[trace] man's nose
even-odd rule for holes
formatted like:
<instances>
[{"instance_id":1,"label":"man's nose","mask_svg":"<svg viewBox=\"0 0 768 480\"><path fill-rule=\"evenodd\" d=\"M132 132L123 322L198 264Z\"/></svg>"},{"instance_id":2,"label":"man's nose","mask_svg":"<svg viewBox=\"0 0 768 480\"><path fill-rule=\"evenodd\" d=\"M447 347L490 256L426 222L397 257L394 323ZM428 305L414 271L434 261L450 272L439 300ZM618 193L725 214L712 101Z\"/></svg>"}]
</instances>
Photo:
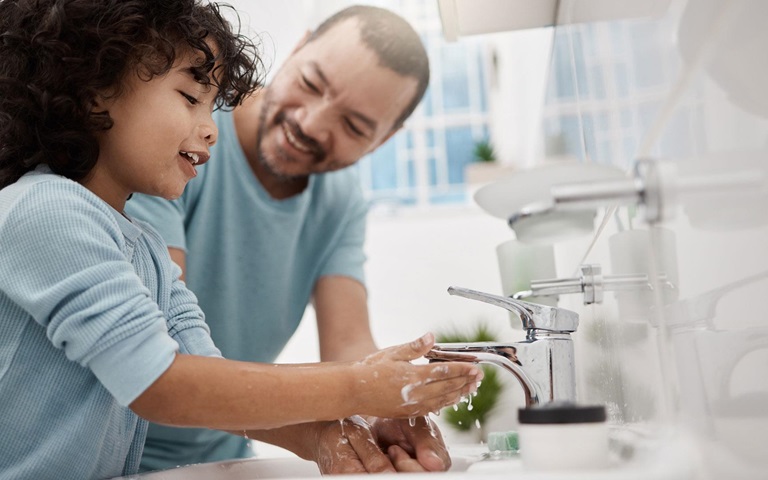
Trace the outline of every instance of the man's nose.
<instances>
[{"instance_id":1,"label":"man's nose","mask_svg":"<svg viewBox=\"0 0 768 480\"><path fill-rule=\"evenodd\" d=\"M316 141L322 146L326 144L330 136L332 127L332 112L328 105L323 100L319 99L305 105L296 112L296 121L302 133Z\"/></svg>"}]
</instances>

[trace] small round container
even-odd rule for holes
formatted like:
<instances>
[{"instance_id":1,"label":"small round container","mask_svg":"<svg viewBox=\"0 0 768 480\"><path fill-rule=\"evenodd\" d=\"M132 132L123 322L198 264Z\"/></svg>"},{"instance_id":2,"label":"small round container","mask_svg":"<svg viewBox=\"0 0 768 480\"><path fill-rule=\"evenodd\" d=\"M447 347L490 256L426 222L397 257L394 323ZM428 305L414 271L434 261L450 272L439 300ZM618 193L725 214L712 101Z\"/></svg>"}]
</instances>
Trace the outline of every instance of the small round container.
<instances>
[{"instance_id":1,"label":"small round container","mask_svg":"<svg viewBox=\"0 0 768 480\"><path fill-rule=\"evenodd\" d=\"M582 470L601 469L609 466L609 454L605 406L582 406L567 402L553 402L518 410L520 455L524 468L531 470Z\"/></svg>"}]
</instances>

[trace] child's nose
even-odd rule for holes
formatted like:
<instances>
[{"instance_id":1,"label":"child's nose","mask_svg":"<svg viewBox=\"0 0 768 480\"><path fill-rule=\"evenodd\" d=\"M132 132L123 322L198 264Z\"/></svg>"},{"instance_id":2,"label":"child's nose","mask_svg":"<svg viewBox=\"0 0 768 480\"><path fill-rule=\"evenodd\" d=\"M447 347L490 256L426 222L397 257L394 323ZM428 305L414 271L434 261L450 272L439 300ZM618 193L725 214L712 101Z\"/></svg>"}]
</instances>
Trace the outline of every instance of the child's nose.
<instances>
[{"instance_id":1,"label":"child's nose","mask_svg":"<svg viewBox=\"0 0 768 480\"><path fill-rule=\"evenodd\" d=\"M211 146L215 144L218 138L218 129L215 123L212 118L204 122L200 127L200 134L205 140L208 145Z\"/></svg>"}]
</instances>

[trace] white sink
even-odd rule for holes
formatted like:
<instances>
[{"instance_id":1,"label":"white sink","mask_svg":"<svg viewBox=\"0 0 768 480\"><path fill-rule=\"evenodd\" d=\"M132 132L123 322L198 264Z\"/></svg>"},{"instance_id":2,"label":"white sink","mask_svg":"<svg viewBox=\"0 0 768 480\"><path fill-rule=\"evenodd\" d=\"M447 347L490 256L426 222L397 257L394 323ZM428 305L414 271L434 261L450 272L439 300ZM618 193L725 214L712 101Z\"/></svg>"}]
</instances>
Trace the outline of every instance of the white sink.
<instances>
[{"instance_id":1,"label":"white sink","mask_svg":"<svg viewBox=\"0 0 768 480\"><path fill-rule=\"evenodd\" d=\"M600 470L547 472L526 470L517 455L498 459L487 454L487 447L479 445L465 445L449 447L453 463L452 469L444 473L408 474L409 479L435 480L435 475L445 480L456 480L470 478L498 480L513 478L520 480L692 480L698 477L696 463L687 442L673 439L662 442L655 441L645 446L623 446L622 454L616 453L612 467ZM140 480L217 480L300 479L316 478L321 476L315 464L297 457L258 458L201 464L120 478ZM375 480L403 480L396 474L380 474L375 476ZM344 475L345 480L371 480L370 475Z\"/></svg>"},{"instance_id":2,"label":"white sink","mask_svg":"<svg viewBox=\"0 0 768 480\"><path fill-rule=\"evenodd\" d=\"M126 480L130 479L141 480L216 480L221 479L234 480L275 479L302 479L322 477L315 463L295 457L286 458L258 458L215 462L181 467L174 469L135 475L121 478ZM482 458L478 455L472 458L454 456L451 472L465 472L472 463ZM377 475L375 479L383 479L387 475ZM354 478L355 476L345 475L345 478Z\"/></svg>"},{"instance_id":3,"label":"white sink","mask_svg":"<svg viewBox=\"0 0 768 480\"><path fill-rule=\"evenodd\" d=\"M287 458L258 458L224 461L193 465L166 470L134 475L120 478L125 479L148 480L216 480L221 479L234 480L307 478L320 477L320 473L315 463L297 457Z\"/></svg>"}]
</instances>

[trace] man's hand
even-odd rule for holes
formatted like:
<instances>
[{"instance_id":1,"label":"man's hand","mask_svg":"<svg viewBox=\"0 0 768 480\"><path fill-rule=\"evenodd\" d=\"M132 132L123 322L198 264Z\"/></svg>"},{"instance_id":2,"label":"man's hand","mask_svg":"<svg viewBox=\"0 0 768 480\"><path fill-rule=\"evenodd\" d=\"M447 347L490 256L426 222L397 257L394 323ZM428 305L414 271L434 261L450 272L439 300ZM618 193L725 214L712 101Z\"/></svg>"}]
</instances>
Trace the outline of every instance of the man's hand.
<instances>
[{"instance_id":1,"label":"man's hand","mask_svg":"<svg viewBox=\"0 0 768 480\"><path fill-rule=\"evenodd\" d=\"M322 474L446 471L450 466L451 461L438 428L428 417L415 418L414 426L411 426L409 420L373 418L371 424L356 416L337 422L327 422L322 428L317 438L317 450L314 458Z\"/></svg>"},{"instance_id":2,"label":"man's hand","mask_svg":"<svg viewBox=\"0 0 768 480\"><path fill-rule=\"evenodd\" d=\"M418 417L410 421L406 419L395 419L375 418L369 419L372 430L378 441L378 445L389 453L390 459L398 471L419 471L412 468L417 464L425 471L447 471L451 465L451 460L437 425L427 417ZM413 461L407 461L402 455L408 455ZM391 449L396 445L399 449Z\"/></svg>"},{"instance_id":3,"label":"man's hand","mask_svg":"<svg viewBox=\"0 0 768 480\"><path fill-rule=\"evenodd\" d=\"M396 472L395 467L389 456L383 452L377 443L370 425L360 417L355 416L335 422L329 422L323 426L317 438L317 450L315 456L315 460L322 474L362 473Z\"/></svg>"},{"instance_id":4,"label":"man's hand","mask_svg":"<svg viewBox=\"0 0 768 480\"><path fill-rule=\"evenodd\" d=\"M417 460L412 457L400 447L396 445L393 445L388 448L388 454L393 464L398 472L407 473L425 472L427 471Z\"/></svg>"}]
</instances>

